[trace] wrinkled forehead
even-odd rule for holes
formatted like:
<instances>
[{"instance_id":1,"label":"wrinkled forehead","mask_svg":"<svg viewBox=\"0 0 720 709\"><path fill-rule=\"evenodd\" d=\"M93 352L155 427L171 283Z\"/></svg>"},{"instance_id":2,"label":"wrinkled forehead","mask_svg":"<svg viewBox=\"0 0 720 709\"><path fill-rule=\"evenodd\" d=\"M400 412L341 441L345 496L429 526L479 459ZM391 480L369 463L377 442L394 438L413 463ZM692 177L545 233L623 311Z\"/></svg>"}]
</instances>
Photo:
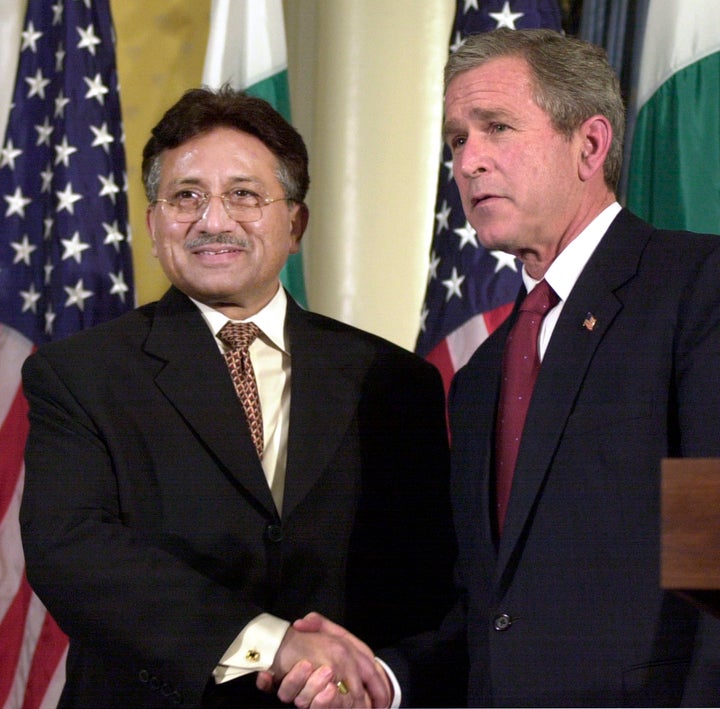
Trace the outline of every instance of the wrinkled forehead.
<instances>
[{"instance_id":1,"label":"wrinkled forehead","mask_svg":"<svg viewBox=\"0 0 720 709\"><path fill-rule=\"evenodd\" d=\"M230 128L219 128L198 135L173 148L165 150L159 157L160 184L173 184L184 183L215 188L220 184L231 186L242 183L268 187L277 185L278 160L266 145L255 136Z\"/></svg>"}]
</instances>

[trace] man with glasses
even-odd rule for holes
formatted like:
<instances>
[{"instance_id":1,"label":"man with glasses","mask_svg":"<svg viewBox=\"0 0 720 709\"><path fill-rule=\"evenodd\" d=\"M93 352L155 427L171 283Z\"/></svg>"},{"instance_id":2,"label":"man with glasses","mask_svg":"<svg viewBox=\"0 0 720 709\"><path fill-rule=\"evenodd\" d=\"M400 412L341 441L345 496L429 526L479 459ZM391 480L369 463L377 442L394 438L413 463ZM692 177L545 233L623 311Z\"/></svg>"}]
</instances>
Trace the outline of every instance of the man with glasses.
<instances>
[{"instance_id":1,"label":"man with glasses","mask_svg":"<svg viewBox=\"0 0 720 709\"><path fill-rule=\"evenodd\" d=\"M161 118L143 152L143 178L149 202L146 219L155 255L172 285L163 298L112 322L41 348L24 366L24 384L31 410L22 527L30 583L70 638L63 706L264 706L279 700L255 689L255 672L270 669L279 679L303 657L326 673L347 705L367 702L364 686L376 696L391 695L368 647L359 653L346 638L295 631L288 622L318 610L377 647L436 624L451 601L452 537L447 486L448 459L442 386L435 370L421 359L377 337L301 309L280 286L279 275L289 255L297 251L307 223L308 160L302 137L264 101L226 89L189 91Z\"/></svg>"}]
</instances>

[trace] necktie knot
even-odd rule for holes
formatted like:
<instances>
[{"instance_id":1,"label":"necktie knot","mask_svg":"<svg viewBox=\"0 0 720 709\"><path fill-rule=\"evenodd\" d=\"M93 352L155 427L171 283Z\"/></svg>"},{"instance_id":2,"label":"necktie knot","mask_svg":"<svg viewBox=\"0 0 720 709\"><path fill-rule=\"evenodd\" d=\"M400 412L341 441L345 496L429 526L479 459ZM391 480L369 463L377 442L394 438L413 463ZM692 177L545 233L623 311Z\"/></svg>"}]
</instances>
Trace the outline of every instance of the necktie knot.
<instances>
[{"instance_id":1,"label":"necktie knot","mask_svg":"<svg viewBox=\"0 0 720 709\"><path fill-rule=\"evenodd\" d=\"M559 297L548 283L543 278L524 299L520 306L520 311L527 311L539 314L544 315L559 302Z\"/></svg>"},{"instance_id":2,"label":"necktie knot","mask_svg":"<svg viewBox=\"0 0 720 709\"><path fill-rule=\"evenodd\" d=\"M218 333L219 339L225 344L232 349L248 349L252 343L258 336L260 331L257 325L252 322L232 322L228 321Z\"/></svg>"}]
</instances>

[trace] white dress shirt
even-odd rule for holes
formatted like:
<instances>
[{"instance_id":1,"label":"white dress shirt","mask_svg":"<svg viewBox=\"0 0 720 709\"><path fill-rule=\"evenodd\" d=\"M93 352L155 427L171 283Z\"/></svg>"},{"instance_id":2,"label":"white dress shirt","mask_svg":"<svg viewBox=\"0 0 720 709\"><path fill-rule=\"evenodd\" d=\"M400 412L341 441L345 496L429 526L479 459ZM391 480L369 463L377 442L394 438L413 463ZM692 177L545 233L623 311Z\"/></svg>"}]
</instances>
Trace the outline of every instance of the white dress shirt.
<instances>
[{"instance_id":1,"label":"white dress shirt","mask_svg":"<svg viewBox=\"0 0 720 709\"><path fill-rule=\"evenodd\" d=\"M546 272L544 278L559 297L559 303L549 311L543 320L538 338L538 357L542 360L563 307L581 273L612 222L622 208L619 203L615 202L606 208L573 240L559 253ZM528 293L537 285L538 281L529 276L523 266L522 273L523 282Z\"/></svg>"}]
</instances>

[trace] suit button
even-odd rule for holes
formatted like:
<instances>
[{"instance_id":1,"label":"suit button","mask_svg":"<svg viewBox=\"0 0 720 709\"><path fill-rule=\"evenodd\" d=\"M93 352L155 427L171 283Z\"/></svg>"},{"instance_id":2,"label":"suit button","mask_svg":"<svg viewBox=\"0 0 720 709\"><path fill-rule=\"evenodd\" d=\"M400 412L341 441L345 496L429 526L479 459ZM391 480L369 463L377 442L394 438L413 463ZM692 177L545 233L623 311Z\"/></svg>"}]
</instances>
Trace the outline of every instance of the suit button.
<instances>
[{"instance_id":1,"label":"suit button","mask_svg":"<svg viewBox=\"0 0 720 709\"><path fill-rule=\"evenodd\" d=\"M505 631L509 629L512 623L511 617L507 614L503 613L495 617L493 623L495 630L501 632Z\"/></svg>"},{"instance_id":2,"label":"suit button","mask_svg":"<svg viewBox=\"0 0 720 709\"><path fill-rule=\"evenodd\" d=\"M282 526L278 524L272 524L267 526L267 535L268 539L272 542L279 542L283 540L283 535Z\"/></svg>"},{"instance_id":3,"label":"suit button","mask_svg":"<svg viewBox=\"0 0 720 709\"><path fill-rule=\"evenodd\" d=\"M138 674L139 680L143 683L148 683L150 679L150 675L148 671L144 669L139 671L139 676Z\"/></svg>"}]
</instances>

